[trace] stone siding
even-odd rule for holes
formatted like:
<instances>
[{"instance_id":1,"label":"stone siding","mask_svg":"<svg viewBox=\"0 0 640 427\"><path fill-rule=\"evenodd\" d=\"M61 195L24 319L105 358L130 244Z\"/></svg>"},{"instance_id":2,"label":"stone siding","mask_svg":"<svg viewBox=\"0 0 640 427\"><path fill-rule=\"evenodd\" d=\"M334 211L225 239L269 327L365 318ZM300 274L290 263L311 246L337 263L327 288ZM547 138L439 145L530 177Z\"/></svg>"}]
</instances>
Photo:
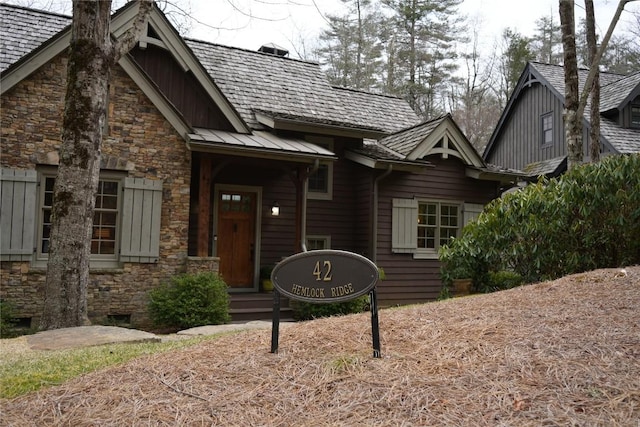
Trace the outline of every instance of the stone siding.
<instances>
[{"instance_id":1,"label":"stone siding","mask_svg":"<svg viewBox=\"0 0 640 427\"><path fill-rule=\"evenodd\" d=\"M163 180L160 245L160 261L155 264L122 263L117 269L91 270L88 294L88 309L91 320L101 322L109 315L130 315L132 325L143 326L148 324L147 307L148 291L173 276L186 271L187 259L191 165L191 155L183 139L121 68L115 66L110 87L108 131L102 146L102 167L121 171L129 176ZM57 164L57 152L60 141L66 78L66 57L60 55L2 95L1 123L2 127L0 164L3 168L32 169ZM30 262L2 262L1 267L1 284L0 297L9 301L16 307L18 317L32 317L32 325L37 325L42 308L45 269L35 269Z\"/></svg>"}]
</instances>

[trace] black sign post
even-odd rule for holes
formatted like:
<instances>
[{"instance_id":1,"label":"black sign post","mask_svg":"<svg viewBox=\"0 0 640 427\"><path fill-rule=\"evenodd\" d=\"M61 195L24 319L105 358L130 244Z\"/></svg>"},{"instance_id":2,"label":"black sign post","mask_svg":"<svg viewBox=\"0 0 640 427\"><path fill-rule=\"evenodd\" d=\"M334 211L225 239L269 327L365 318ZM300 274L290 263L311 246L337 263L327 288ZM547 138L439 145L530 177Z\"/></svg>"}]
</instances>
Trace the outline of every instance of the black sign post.
<instances>
[{"instance_id":1,"label":"black sign post","mask_svg":"<svg viewBox=\"0 0 640 427\"><path fill-rule=\"evenodd\" d=\"M379 332L377 298L375 287L379 277L378 267L370 260L358 254L344 251L332 250L316 250L296 254L287 258L276 265L271 276L274 290L271 353L277 353L279 336L280 306L280 296L284 295L291 299L314 303L331 303L351 300L368 293L370 297L373 350L373 357L381 358Z\"/></svg>"}]
</instances>

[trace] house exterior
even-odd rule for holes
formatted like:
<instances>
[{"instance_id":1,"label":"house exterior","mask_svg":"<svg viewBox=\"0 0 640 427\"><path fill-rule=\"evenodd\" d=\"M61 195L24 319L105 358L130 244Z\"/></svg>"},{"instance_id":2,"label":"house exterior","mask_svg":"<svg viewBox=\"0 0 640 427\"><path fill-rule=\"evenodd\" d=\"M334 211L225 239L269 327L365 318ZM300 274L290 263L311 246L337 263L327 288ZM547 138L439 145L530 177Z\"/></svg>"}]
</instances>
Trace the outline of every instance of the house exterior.
<instances>
[{"instance_id":1,"label":"house exterior","mask_svg":"<svg viewBox=\"0 0 640 427\"><path fill-rule=\"evenodd\" d=\"M441 290L437 249L518 176L488 167L449 115L422 123L402 99L329 86L318 64L286 58L280 48L251 51L182 38L155 6L144 37L113 71L94 224L88 303L91 320L125 320L137 328L148 325L147 306L149 290L184 272L219 271L231 290L233 319L271 317L271 295L260 292L259 270L303 250L330 248L357 252L371 259L385 271L386 279L378 285L379 304L385 306L434 300ZM2 114L0 223L1 299L12 302L23 321L37 324L42 308L52 188L57 168L66 75L66 49L70 40L69 17L8 5L0 5L3 25L0 57ZM121 36L137 12L137 3L129 3L112 16L112 34Z\"/></svg>"},{"instance_id":2,"label":"house exterior","mask_svg":"<svg viewBox=\"0 0 640 427\"><path fill-rule=\"evenodd\" d=\"M523 171L530 179L535 180L541 175L556 176L566 171L566 159L567 153L564 133L563 116L565 87L564 82L564 70L562 66L528 62L486 147L483 156L486 162L506 168ZM601 96L600 103L600 126L601 156L640 152L640 70L627 76L609 73L600 73ZM583 136L585 161L590 158L589 148L590 114L588 106L584 112L583 127ZM582 68L579 72L580 91L589 71Z\"/></svg>"}]
</instances>

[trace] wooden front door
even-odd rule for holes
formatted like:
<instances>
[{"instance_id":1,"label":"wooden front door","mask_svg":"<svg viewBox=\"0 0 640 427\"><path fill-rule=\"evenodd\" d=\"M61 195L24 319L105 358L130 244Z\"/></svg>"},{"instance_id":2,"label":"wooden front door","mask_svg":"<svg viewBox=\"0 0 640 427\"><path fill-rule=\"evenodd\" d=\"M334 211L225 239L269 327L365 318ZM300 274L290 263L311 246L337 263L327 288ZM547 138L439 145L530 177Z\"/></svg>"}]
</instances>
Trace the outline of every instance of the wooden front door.
<instances>
[{"instance_id":1,"label":"wooden front door","mask_svg":"<svg viewBox=\"0 0 640 427\"><path fill-rule=\"evenodd\" d=\"M220 259L220 274L228 286L235 288L250 288L254 286L255 229L256 219L256 207L257 193L232 190L220 190L218 194L217 254Z\"/></svg>"}]
</instances>

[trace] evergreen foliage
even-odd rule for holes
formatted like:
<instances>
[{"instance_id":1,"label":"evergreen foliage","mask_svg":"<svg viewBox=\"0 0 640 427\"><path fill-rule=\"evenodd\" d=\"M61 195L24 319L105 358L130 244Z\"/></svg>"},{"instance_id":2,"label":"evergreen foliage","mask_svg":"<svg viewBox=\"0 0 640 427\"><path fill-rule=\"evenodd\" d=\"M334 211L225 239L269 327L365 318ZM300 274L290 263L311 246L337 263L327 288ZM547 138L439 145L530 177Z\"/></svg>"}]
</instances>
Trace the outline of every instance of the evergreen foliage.
<instances>
[{"instance_id":1,"label":"evergreen foliage","mask_svg":"<svg viewBox=\"0 0 640 427\"><path fill-rule=\"evenodd\" d=\"M640 154L607 157L601 162L578 166L557 179L542 179L537 183L495 200L488 205L477 220L465 226L460 237L440 250L443 283L448 287L455 278L473 278L475 290L486 291L496 286L491 274L502 271L509 271L517 274L527 283L556 278L564 275L601 268L611 268L640 263Z\"/></svg>"},{"instance_id":2,"label":"evergreen foliage","mask_svg":"<svg viewBox=\"0 0 640 427\"><path fill-rule=\"evenodd\" d=\"M206 325L224 324L230 322L229 307L229 297L226 284L219 275L211 273L201 273L194 275L183 275L172 278L170 282L150 291L149 313L152 320L157 326L188 328Z\"/></svg>"}]
</instances>

